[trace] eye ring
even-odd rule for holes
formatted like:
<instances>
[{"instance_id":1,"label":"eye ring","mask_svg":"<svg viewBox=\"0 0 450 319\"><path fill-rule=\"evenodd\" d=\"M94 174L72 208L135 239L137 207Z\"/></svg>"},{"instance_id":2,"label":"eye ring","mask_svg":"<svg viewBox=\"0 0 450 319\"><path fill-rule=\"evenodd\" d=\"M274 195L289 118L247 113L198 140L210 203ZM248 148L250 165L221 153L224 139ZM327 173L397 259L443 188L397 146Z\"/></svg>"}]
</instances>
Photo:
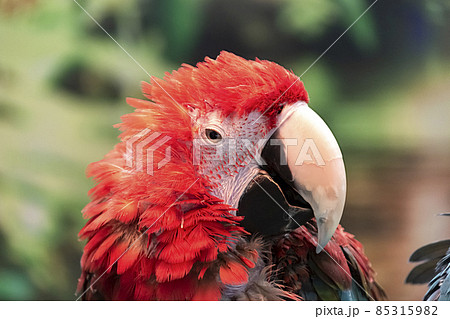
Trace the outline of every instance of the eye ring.
<instances>
[{"instance_id":1,"label":"eye ring","mask_svg":"<svg viewBox=\"0 0 450 319\"><path fill-rule=\"evenodd\" d=\"M212 128L206 128L204 131L204 136L206 139L207 140L212 143L217 144L221 142L223 138L222 134L217 130Z\"/></svg>"}]
</instances>

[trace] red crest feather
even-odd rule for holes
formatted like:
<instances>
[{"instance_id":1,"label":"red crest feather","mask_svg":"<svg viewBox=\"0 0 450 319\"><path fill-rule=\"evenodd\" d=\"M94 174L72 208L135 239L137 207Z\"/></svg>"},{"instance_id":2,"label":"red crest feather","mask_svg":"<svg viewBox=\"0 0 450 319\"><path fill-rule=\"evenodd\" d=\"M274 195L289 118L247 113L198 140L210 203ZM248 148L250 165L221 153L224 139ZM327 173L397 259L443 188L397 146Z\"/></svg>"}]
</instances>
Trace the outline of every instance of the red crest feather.
<instances>
[{"instance_id":1,"label":"red crest feather","mask_svg":"<svg viewBox=\"0 0 450 319\"><path fill-rule=\"evenodd\" d=\"M162 80L152 77L152 84L142 83L144 95L158 104L170 107L171 109L193 107L199 109L203 114L212 106L216 109L221 109L225 116L234 112L238 115L258 110L270 116L271 112L276 112L279 105L301 101L308 102L308 96L303 84L297 76L276 63L264 60L250 61L223 50L216 60L205 58L205 62L200 62L195 67L185 64L179 69L171 74L167 74ZM133 103L135 107L143 107L143 104Z\"/></svg>"}]
</instances>

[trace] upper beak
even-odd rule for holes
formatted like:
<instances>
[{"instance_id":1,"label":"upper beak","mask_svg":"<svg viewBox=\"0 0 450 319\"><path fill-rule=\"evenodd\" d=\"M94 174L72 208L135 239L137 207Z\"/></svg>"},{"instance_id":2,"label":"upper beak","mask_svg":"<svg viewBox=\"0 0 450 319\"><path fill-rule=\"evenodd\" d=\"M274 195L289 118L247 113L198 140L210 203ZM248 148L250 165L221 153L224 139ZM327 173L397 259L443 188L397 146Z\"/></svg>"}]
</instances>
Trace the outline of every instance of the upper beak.
<instances>
[{"instance_id":1,"label":"upper beak","mask_svg":"<svg viewBox=\"0 0 450 319\"><path fill-rule=\"evenodd\" d=\"M324 248L333 235L340 221L344 207L346 195L346 177L344 164L341 152L337 142L331 131L322 119L304 102L299 102L285 107L278 117L277 128L270 139L266 144L277 145L281 148L279 152L280 158L276 160L277 164L276 173L300 194L307 203L311 206L318 225L318 241L316 250L317 254ZM264 160L271 162L262 151Z\"/></svg>"}]
</instances>

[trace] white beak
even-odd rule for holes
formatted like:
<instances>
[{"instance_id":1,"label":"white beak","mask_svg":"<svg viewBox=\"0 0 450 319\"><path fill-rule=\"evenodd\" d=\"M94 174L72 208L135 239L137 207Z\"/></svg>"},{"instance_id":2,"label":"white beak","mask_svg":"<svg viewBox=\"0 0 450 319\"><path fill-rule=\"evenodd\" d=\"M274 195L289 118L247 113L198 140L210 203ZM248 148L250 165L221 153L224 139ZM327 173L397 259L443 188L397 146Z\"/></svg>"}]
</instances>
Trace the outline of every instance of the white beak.
<instances>
[{"instance_id":1,"label":"white beak","mask_svg":"<svg viewBox=\"0 0 450 319\"><path fill-rule=\"evenodd\" d=\"M301 196L311 205L318 225L318 239L316 251L318 253L324 248L333 235L340 221L343 212L346 196L346 180L345 167L339 146L331 131L322 119L304 102L298 102L284 108L278 119L278 128L273 137L281 140L283 146L288 167L292 175L292 183Z\"/></svg>"}]
</instances>

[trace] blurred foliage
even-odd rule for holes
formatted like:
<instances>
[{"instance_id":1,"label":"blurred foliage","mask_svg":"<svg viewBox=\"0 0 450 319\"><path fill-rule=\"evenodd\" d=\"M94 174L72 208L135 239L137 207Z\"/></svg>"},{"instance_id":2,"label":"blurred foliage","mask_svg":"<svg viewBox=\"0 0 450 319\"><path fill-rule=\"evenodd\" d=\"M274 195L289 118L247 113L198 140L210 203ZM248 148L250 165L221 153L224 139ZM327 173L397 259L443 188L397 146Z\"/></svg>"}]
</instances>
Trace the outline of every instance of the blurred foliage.
<instances>
[{"instance_id":1,"label":"blurred foliage","mask_svg":"<svg viewBox=\"0 0 450 319\"><path fill-rule=\"evenodd\" d=\"M78 277L82 243L77 242L77 233L83 224L80 211L88 201L86 193L93 183L83 176L88 163L100 159L116 143L118 132L111 126L120 121L120 116L131 111L124 101L126 96L140 97L139 82L148 79L146 72L159 77L183 63L195 63L207 56L215 57L221 50L229 50L248 58L257 57L276 61L300 74L372 3L365 0L234 0L225 1L191 0L100 0L79 2L99 23L142 67L138 66L74 1L0 0L0 190L0 299L72 299ZM403 1L380 1L316 64L303 77L311 97L311 105L325 117L341 142L345 154L353 154L371 149L415 149L432 138L440 148L449 143L448 123L441 121L449 113L447 99L435 101L433 109L437 116L424 124L418 121L425 114L422 105L424 96L434 96L433 89L447 91L450 55L449 2L445 0Z\"/></svg>"},{"instance_id":2,"label":"blurred foliage","mask_svg":"<svg viewBox=\"0 0 450 319\"><path fill-rule=\"evenodd\" d=\"M331 25L338 20L340 15L342 15L342 9L336 1L328 0L307 0L303 1L289 0L285 0L286 4L283 6L279 16L279 24L283 31L292 33L311 38L314 37L319 37L325 33L329 27ZM359 1L355 1L352 3L356 3Z\"/></svg>"}]
</instances>

